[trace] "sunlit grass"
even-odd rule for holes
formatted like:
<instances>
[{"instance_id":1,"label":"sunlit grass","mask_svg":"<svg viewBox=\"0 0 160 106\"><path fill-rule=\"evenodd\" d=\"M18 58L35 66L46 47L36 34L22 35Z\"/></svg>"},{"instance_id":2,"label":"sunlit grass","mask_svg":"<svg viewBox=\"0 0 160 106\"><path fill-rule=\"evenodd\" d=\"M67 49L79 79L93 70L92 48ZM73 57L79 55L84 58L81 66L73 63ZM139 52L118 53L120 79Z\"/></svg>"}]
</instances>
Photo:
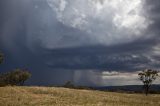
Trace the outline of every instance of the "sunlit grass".
<instances>
[{"instance_id":1,"label":"sunlit grass","mask_svg":"<svg viewBox=\"0 0 160 106\"><path fill-rule=\"evenodd\" d=\"M160 95L150 95L146 97L145 95L141 94L131 94L117 93L107 92L88 90L80 90L63 88L49 87L0 87L0 106L160 106Z\"/></svg>"}]
</instances>

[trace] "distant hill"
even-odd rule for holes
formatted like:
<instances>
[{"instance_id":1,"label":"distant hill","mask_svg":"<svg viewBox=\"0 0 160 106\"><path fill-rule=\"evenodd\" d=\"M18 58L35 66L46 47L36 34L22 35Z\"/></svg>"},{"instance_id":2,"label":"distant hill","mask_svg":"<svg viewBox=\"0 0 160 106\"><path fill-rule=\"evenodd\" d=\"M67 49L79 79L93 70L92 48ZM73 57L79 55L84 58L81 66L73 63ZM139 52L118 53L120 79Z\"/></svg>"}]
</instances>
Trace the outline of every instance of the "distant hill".
<instances>
[{"instance_id":1,"label":"distant hill","mask_svg":"<svg viewBox=\"0 0 160 106\"><path fill-rule=\"evenodd\" d=\"M104 91L108 91L121 92L135 92L139 93L143 91L142 87L143 89L143 86L141 85L127 85L125 86L109 86L97 87L93 87L93 89ZM160 93L160 85L152 85L150 89L150 92L153 93Z\"/></svg>"}]
</instances>

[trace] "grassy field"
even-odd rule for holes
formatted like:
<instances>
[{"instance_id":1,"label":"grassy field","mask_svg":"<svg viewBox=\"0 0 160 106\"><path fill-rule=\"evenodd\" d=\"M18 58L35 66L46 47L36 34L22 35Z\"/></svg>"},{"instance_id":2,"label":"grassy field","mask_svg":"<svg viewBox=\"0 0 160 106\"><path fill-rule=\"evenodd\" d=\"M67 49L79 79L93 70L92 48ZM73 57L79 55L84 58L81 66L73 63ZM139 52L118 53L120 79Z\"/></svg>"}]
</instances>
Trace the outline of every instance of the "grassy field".
<instances>
[{"instance_id":1,"label":"grassy field","mask_svg":"<svg viewBox=\"0 0 160 106\"><path fill-rule=\"evenodd\" d=\"M69 89L65 88L47 87L0 87L0 106L160 106L160 95L150 95L146 97L145 95L139 94L126 94L122 93L104 92L100 91L84 90Z\"/></svg>"}]
</instances>

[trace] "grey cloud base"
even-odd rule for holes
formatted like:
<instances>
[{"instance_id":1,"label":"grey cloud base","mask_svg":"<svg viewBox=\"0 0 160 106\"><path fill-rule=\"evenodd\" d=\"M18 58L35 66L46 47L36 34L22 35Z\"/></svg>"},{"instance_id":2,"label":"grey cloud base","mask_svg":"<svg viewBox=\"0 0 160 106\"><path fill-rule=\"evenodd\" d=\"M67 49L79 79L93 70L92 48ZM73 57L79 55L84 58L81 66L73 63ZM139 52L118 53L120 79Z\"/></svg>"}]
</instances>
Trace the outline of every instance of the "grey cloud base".
<instances>
[{"instance_id":1,"label":"grey cloud base","mask_svg":"<svg viewBox=\"0 0 160 106\"><path fill-rule=\"evenodd\" d=\"M83 74L88 73L87 71L93 70L95 72L101 73L104 71L111 71L115 70L121 72L132 72L141 70L145 68L152 68L156 69L160 68L160 43L159 33L160 23L159 12L160 2L157 0L150 2L150 0L145 0L144 9L147 16L153 22L144 32L138 39L131 41L112 45L108 45L98 42L96 37L93 37L84 31L65 24L61 22L57 19L57 15L45 0L42 1L32 0L27 1L23 0L15 0L13 1L8 0L4 1L0 1L0 11L1 15L0 22L0 50L4 52L6 56L5 62L0 67L3 73L4 72L17 67L24 68L29 68L33 74L32 79L27 83L32 84L38 84L42 85L53 84L62 84L69 80L74 80L76 70L81 70ZM81 75L81 80L78 80L77 84L94 85L93 81L89 81L87 77L90 77L87 75ZM96 27L96 22L92 25ZM95 78L96 82L97 82L99 78ZM115 40L114 42L120 42ZM119 32L120 36L122 34Z\"/></svg>"}]
</instances>

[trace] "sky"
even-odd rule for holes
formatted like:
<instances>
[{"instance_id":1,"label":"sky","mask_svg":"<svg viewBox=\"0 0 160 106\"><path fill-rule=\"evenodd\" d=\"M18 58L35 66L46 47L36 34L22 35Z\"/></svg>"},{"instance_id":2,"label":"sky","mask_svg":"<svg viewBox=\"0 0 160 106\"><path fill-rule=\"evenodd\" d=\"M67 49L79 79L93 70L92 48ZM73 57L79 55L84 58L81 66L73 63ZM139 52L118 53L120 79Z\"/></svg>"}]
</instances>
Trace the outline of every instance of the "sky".
<instances>
[{"instance_id":1,"label":"sky","mask_svg":"<svg viewBox=\"0 0 160 106\"><path fill-rule=\"evenodd\" d=\"M65 82L70 81L77 85L98 86L130 85L141 84L141 83L138 79L138 72L147 68L156 69L160 68L160 27L160 0L80 0L8 0L0 0L0 49L5 55L5 61L0 66L0 72L6 72L16 68L27 68L32 74L31 79L26 83L34 85L63 85ZM159 79L154 83L159 83Z\"/></svg>"}]
</instances>

